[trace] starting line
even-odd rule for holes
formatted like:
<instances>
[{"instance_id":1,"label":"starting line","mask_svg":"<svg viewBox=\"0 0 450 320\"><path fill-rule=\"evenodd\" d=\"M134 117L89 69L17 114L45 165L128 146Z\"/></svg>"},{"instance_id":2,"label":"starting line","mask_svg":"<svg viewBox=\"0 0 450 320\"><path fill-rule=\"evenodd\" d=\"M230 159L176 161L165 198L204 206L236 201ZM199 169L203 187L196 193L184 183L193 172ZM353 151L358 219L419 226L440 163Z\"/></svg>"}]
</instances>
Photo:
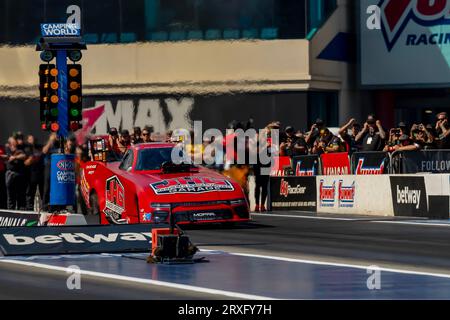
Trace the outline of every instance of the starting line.
<instances>
[{"instance_id":1,"label":"starting line","mask_svg":"<svg viewBox=\"0 0 450 320\"><path fill-rule=\"evenodd\" d=\"M78 266L82 275L159 286L209 294L225 296L237 299L249 299L253 300L268 299L450 299L450 276L446 275L379 268L379 278L380 290L368 290L368 281L372 274L363 266L325 263L321 262L245 254L229 253L218 251L202 251L198 254L207 258L211 262L188 265L154 265L145 263L146 254L105 254L19 257L0 258L0 263L17 264L61 272L68 272L71 266Z\"/></svg>"}]
</instances>

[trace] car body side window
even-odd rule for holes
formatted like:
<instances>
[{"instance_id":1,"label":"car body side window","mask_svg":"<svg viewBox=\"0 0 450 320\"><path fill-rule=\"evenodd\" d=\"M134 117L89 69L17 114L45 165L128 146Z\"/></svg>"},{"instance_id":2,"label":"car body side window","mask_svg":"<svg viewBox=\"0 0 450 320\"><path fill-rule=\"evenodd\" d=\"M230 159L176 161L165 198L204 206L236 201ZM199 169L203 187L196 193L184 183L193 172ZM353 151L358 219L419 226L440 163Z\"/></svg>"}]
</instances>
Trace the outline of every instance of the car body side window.
<instances>
[{"instance_id":1,"label":"car body side window","mask_svg":"<svg viewBox=\"0 0 450 320\"><path fill-rule=\"evenodd\" d=\"M132 150L128 150L128 151L124 157L119 167L122 170L127 171L132 168L133 162L134 157L133 154Z\"/></svg>"}]
</instances>

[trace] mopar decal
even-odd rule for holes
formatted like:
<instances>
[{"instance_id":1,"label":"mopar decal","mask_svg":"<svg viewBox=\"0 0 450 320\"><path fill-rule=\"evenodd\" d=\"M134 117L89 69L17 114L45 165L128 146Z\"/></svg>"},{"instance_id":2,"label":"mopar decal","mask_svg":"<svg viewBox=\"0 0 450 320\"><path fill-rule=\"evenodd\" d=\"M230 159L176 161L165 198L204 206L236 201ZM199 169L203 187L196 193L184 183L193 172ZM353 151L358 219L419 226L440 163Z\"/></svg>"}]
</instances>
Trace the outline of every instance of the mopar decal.
<instances>
[{"instance_id":1,"label":"mopar decal","mask_svg":"<svg viewBox=\"0 0 450 320\"><path fill-rule=\"evenodd\" d=\"M233 185L228 181L224 179L211 178L205 177L185 177L181 178L167 179L150 184L150 186L157 195L176 194L184 193L188 194L203 193L218 191L234 191Z\"/></svg>"},{"instance_id":2,"label":"mopar decal","mask_svg":"<svg viewBox=\"0 0 450 320\"><path fill-rule=\"evenodd\" d=\"M118 224L122 224L126 223L122 218L122 214L125 209L125 193L124 188L122 184L117 176L114 176L106 180L105 210L103 210L107 218L114 223Z\"/></svg>"}]
</instances>

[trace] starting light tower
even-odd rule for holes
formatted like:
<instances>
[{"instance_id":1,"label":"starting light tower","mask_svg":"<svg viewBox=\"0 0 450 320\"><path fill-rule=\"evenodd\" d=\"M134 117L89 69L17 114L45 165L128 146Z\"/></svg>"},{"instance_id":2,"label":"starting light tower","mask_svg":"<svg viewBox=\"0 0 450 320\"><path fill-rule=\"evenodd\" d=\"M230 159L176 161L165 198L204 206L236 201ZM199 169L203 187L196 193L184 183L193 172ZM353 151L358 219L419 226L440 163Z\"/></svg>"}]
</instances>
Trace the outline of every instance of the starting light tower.
<instances>
[{"instance_id":1,"label":"starting light tower","mask_svg":"<svg viewBox=\"0 0 450 320\"><path fill-rule=\"evenodd\" d=\"M76 63L80 61L82 57L81 50L86 50L87 48L80 35L81 31L77 24L41 24L42 37L36 47L36 51L41 52L40 57L44 63L39 66L40 116L41 128L46 131L56 132L60 140L61 153L51 155L50 206L55 210L62 207L75 205L75 159L73 154L64 154L64 142L70 131L74 132L82 127L82 66ZM56 65L51 63L56 57ZM73 64L68 64L69 59Z\"/></svg>"},{"instance_id":2,"label":"starting light tower","mask_svg":"<svg viewBox=\"0 0 450 320\"><path fill-rule=\"evenodd\" d=\"M36 51L40 51L41 60L47 64L41 64L39 69L40 85L40 116L41 126L42 130L57 132L59 137L66 138L70 131L76 131L82 127L82 65L74 64L82 59L81 50L86 50L87 48L80 35L80 29L74 24L41 24L42 37L36 47ZM49 63L56 58L56 65ZM68 65L68 59L74 63Z\"/></svg>"}]
</instances>

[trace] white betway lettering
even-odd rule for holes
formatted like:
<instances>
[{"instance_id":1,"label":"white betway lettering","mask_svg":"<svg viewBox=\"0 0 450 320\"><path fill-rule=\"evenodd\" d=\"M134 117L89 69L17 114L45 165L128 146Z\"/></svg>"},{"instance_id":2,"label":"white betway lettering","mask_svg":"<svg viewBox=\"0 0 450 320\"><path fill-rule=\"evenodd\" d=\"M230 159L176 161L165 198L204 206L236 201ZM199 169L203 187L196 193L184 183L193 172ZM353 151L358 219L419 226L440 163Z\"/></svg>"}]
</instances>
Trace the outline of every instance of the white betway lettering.
<instances>
[{"instance_id":1,"label":"white betway lettering","mask_svg":"<svg viewBox=\"0 0 450 320\"><path fill-rule=\"evenodd\" d=\"M117 241L118 239L124 241L149 241L151 238L151 233L143 232L141 233L117 233L88 235L84 233L62 233L58 235L40 235L35 238L27 236L17 236L13 234L3 234L4 239L8 242L9 245L20 246L31 245L35 243L47 245L66 242L73 244L93 243L97 244L103 242L111 243Z\"/></svg>"},{"instance_id":2,"label":"white betway lettering","mask_svg":"<svg viewBox=\"0 0 450 320\"><path fill-rule=\"evenodd\" d=\"M397 184L397 203L400 204L413 204L417 207L415 208L419 210L421 198L420 200L421 191L419 190L410 190L409 187L404 187L402 190Z\"/></svg>"}]
</instances>

